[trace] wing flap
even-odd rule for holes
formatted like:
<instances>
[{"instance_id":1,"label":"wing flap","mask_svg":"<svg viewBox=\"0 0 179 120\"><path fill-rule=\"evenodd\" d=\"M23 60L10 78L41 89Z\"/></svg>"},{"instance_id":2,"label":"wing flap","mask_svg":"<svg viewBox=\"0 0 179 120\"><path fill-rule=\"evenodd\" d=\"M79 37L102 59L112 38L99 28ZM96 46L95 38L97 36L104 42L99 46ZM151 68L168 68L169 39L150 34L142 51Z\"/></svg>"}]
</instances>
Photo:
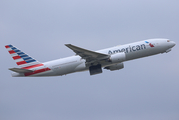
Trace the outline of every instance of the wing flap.
<instances>
[{"instance_id":1,"label":"wing flap","mask_svg":"<svg viewBox=\"0 0 179 120\"><path fill-rule=\"evenodd\" d=\"M10 68L8 69L14 72L20 73L24 73L33 72L33 70L24 69L18 68Z\"/></svg>"},{"instance_id":2,"label":"wing flap","mask_svg":"<svg viewBox=\"0 0 179 120\"><path fill-rule=\"evenodd\" d=\"M94 60L105 58L108 58L110 56L106 54L105 54L92 51L82 48L69 44L65 44L66 46L72 50L78 55L82 57L84 60L85 58L87 62Z\"/></svg>"}]
</instances>

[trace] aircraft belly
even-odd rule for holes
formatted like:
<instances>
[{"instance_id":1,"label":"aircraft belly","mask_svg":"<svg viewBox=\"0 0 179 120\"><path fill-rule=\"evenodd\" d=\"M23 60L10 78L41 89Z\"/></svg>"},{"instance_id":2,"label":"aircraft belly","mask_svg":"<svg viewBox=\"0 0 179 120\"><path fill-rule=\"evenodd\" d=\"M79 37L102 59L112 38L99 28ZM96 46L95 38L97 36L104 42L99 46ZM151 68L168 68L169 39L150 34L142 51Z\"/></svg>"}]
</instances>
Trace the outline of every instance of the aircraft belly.
<instances>
[{"instance_id":1,"label":"aircraft belly","mask_svg":"<svg viewBox=\"0 0 179 120\"><path fill-rule=\"evenodd\" d=\"M88 70L88 67L86 67L85 60L83 60L77 67L76 65L75 72L76 72Z\"/></svg>"},{"instance_id":2,"label":"aircraft belly","mask_svg":"<svg viewBox=\"0 0 179 120\"><path fill-rule=\"evenodd\" d=\"M151 48L147 49L139 51L135 51L128 53L126 53L126 61L140 58L149 56L161 53L161 51L157 48Z\"/></svg>"},{"instance_id":3,"label":"aircraft belly","mask_svg":"<svg viewBox=\"0 0 179 120\"><path fill-rule=\"evenodd\" d=\"M64 65L61 65L54 69L53 70L56 74L57 75L64 75L75 72L75 69L80 63L76 61L75 63L69 63L68 65L68 63Z\"/></svg>"},{"instance_id":4,"label":"aircraft belly","mask_svg":"<svg viewBox=\"0 0 179 120\"><path fill-rule=\"evenodd\" d=\"M55 76L54 72L51 70L50 71L46 71L41 73L39 73L32 75L27 76L29 77L37 77L50 76Z\"/></svg>"}]
</instances>

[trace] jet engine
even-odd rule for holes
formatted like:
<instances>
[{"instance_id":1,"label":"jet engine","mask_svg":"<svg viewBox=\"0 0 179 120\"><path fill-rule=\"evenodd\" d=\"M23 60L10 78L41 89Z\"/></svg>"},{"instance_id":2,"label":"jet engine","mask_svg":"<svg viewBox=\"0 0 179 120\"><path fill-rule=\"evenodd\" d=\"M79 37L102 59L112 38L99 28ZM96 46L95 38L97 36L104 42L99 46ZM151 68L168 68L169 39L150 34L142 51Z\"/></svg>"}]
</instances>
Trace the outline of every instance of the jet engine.
<instances>
[{"instance_id":1,"label":"jet engine","mask_svg":"<svg viewBox=\"0 0 179 120\"><path fill-rule=\"evenodd\" d=\"M123 62L126 58L126 56L124 52L122 52L120 53L112 54L109 59L112 63L116 63Z\"/></svg>"},{"instance_id":2,"label":"jet engine","mask_svg":"<svg viewBox=\"0 0 179 120\"><path fill-rule=\"evenodd\" d=\"M117 64L105 67L104 69L110 70L111 71L118 70L124 68L124 64L123 63L119 63Z\"/></svg>"}]
</instances>

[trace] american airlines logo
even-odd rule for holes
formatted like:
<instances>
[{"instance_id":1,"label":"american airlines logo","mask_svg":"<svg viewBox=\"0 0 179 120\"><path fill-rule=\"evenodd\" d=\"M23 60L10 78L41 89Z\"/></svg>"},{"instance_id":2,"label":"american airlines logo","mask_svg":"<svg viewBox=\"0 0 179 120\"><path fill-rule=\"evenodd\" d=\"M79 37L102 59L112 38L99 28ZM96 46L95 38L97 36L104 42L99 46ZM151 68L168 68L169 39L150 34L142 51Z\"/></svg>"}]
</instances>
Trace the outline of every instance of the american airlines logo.
<instances>
[{"instance_id":1,"label":"american airlines logo","mask_svg":"<svg viewBox=\"0 0 179 120\"><path fill-rule=\"evenodd\" d=\"M149 41L144 41L150 45L150 47L154 47L154 45L153 44L148 42Z\"/></svg>"},{"instance_id":2,"label":"american airlines logo","mask_svg":"<svg viewBox=\"0 0 179 120\"><path fill-rule=\"evenodd\" d=\"M109 54L119 53L122 52L127 53L135 51L139 51L145 49L146 49L146 45L144 44L140 44L142 45L130 46L126 48L119 49L111 51L110 49L108 53ZM150 47L154 47L154 45L153 44L148 42L149 41L145 41L145 43L149 44Z\"/></svg>"},{"instance_id":3,"label":"american airlines logo","mask_svg":"<svg viewBox=\"0 0 179 120\"><path fill-rule=\"evenodd\" d=\"M113 51L109 50L108 54L112 54L122 52L127 53L135 51L139 51L145 49L146 49L146 45L144 44L140 44L142 45L130 46L129 47L120 49L114 50Z\"/></svg>"}]
</instances>

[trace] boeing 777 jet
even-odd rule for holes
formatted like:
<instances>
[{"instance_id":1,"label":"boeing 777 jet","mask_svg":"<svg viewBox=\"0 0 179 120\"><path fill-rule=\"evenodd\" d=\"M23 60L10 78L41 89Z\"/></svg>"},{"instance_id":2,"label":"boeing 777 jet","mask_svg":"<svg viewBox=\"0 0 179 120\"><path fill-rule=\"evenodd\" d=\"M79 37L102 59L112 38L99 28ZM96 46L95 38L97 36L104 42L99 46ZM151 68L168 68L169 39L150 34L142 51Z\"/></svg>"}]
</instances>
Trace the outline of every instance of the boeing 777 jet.
<instances>
[{"instance_id":1,"label":"boeing 777 jet","mask_svg":"<svg viewBox=\"0 0 179 120\"><path fill-rule=\"evenodd\" d=\"M97 51L93 51L78 47L71 44L65 44L65 45L76 53L76 55L69 57L55 60L42 63L31 57L14 46L12 45L7 45L5 46L8 51L19 67L17 68L10 68L9 70L13 71L12 76L15 77L27 77L48 76L60 76L65 75L71 73L85 71L89 70L90 75L94 75L97 74L102 73L102 68L113 71L118 70L124 68L124 66L123 62L131 60L149 56L158 54L163 53L167 53L172 50L170 49L175 46L175 42L172 41L168 39L147 39L149 40L145 40L133 43L118 46L105 49Z\"/></svg>"}]
</instances>

